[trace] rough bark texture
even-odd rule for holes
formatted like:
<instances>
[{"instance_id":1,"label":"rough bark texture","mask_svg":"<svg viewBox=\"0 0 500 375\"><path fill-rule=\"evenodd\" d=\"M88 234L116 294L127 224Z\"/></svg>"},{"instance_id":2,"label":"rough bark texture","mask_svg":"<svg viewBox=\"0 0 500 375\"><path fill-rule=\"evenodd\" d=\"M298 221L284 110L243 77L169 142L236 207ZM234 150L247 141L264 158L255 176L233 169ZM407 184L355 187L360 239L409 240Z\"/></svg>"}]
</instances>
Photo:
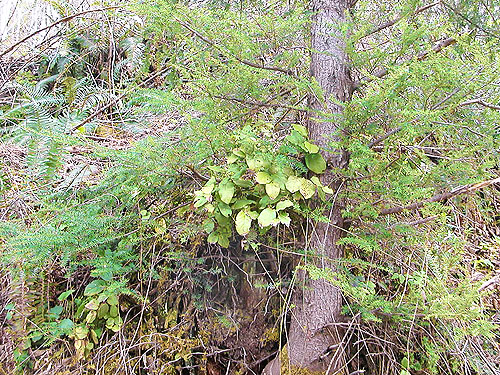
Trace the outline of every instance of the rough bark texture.
<instances>
[{"instance_id":1,"label":"rough bark texture","mask_svg":"<svg viewBox=\"0 0 500 375\"><path fill-rule=\"evenodd\" d=\"M345 21L345 16L350 4L350 0L313 0L314 17L312 27L312 50L311 75L316 79L323 91L324 98L311 97L309 102L311 110L310 119L308 124L310 136L322 150L322 154L327 162L327 171L321 176L322 182L337 190L343 188L336 172L340 168L345 168L348 163L348 154L341 150L331 150L330 141L338 139L340 130L340 118L334 115L341 115L343 108L334 101L344 102L350 99L352 88L344 42L338 27ZM309 280L303 272L299 276L299 282L303 287L295 301L296 307L292 312L288 344L288 353L291 365L331 374L340 373L344 365L344 347L338 344L342 341L341 333L331 324L340 321L342 301L340 291L330 283L323 280ZM343 249L335 243L342 237L344 224L341 213L343 202L337 198L332 209L325 214L330 218L330 223L316 223L310 238L310 249L320 255L313 261L315 266L322 268L334 268L333 261L343 256ZM321 118L321 113L325 113L325 118Z\"/></svg>"}]
</instances>

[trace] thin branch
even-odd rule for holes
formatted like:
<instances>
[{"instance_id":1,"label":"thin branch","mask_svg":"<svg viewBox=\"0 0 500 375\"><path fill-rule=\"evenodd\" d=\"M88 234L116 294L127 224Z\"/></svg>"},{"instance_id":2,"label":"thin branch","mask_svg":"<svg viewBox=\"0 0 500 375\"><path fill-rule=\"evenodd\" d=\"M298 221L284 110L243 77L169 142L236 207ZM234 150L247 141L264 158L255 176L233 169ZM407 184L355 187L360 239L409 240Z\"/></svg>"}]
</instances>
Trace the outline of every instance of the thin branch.
<instances>
[{"instance_id":1,"label":"thin branch","mask_svg":"<svg viewBox=\"0 0 500 375\"><path fill-rule=\"evenodd\" d=\"M473 99L460 103L459 105L460 107L465 106L476 104L492 109L496 110L500 110L500 106L489 103L481 99Z\"/></svg>"},{"instance_id":2,"label":"thin branch","mask_svg":"<svg viewBox=\"0 0 500 375\"><path fill-rule=\"evenodd\" d=\"M290 76L294 76L294 73L290 70L285 69L280 67L260 65L245 59L243 59L234 54L229 52L236 60L245 65L255 68L274 71L284 73ZM213 41L209 39L193 28L188 24L176 18L174 19L182 26L191 32L204 42L210 45L218 50L223 53L228 53L223 48L219 46Z\"/></svg>"},{"instance_id":3,"label":"thin branch","mask_svg":"<svg viewBox=\"0 0 500 375\"><path fill-rule=\"evenodd\" d=\"M401 20L405 16L401 15L394 19L383 24L368 32L360 38L360 40L384 29L392 26ZM429 4L415 10L410 16L414 16L430 8L440 4L441 2L440 0L433 3Z\"/></svg>"},{"instance_id":4,"label":"thin branch","mask_svg":"<svg viewBox=\"0 0 500 375\"><path fill-rule=\"evenodd\" d=\"M388 74L388 68L378 68L372 75L372 77L366 77L357 82L353 82L353 90L359 89L362 86L371 82L376 78L382 78ZM433 53L439 53L446 47L456 43L456 39L452 38L448 38L436 43L432 48ZM418 55L417 58L418 61L421 61L425 59L429 56L429 52L425 52Z\"/></svg>"},{"instance_id":5,"label":"thin branch","mask_svg":"<svg viewBox=\"0 0 500 375\"><path fill-rule=\"evenodd\" d=\"M472 192L476 190L484 188L496 183L500 183L500 177L489 180L484 181L479 183L466 185L452 190L448 192L436 195L428 199L405 206L399 207L394 207L386 209L381 210L379 214L382 215L396 214L406 210L414 210L423 207L426 203L439 202L446 200L458 195Z\"/></svg>"},{"instance_id":6,"label":"thin branch","mask_svg":"<svg viewBox=\"0 0 500 375\"><path fill-rule=\"evenodd\" d=\"M98 12L120 8L123 8L123 6L111 6L109 7L95 9L84 11L65 17L64 17L53 23L34 32L29 35L5 50L4 52L0 53L0 58L7 54L23 43L35 36L45 31L50 29L58 24L68 22L75 18L89 13Z\"/></svg>"},{"instance_id":7,"label":"thin branch","mask_svg":"<svg viewBox=\"0 0 500 375\"><path fill-rule=\"evenodd\" d=\"M288 105L271 103L267 102L255 101L250 101L232 97L214 95L213 97L216 98L224 100L237 102L242 104L249 105L255 107L261 107L280 108L284 108L292 110L295 110L303 112L307 112L307 110L298 108Z\"/></svg>"},{"instance_id":8,"label":"thin branch","mask_svg":"<svg viewBox=\"0 0 500 375\"><path fill-rule=\"evenodd\" d=\"M395 134L402 130L402 127L398 127L393 129L392 129L383 135L377 138L368 144L368 148L372 148L385 140L394 134Z\"/></svg>"}]
</instances>

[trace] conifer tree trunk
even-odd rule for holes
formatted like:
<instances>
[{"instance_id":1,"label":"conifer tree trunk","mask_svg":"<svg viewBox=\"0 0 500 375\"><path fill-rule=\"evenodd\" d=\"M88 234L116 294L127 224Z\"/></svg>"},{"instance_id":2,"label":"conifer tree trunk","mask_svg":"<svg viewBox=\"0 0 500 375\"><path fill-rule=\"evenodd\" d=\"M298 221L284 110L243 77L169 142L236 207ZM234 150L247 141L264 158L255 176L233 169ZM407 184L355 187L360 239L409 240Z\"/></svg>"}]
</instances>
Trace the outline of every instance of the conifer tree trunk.
<instances>
[{"instance_id":1,"label":"conifer tree trunk","mask_svg":"<svg viewBox=\"0 0 500 375\"><path fill-rule=\"evenodd\" d=\"M310 136L321 149L322 154L327 162L327 170L321 177L323 184L328 185L336 192L344 187L340 182L336 170L348 167L348 153L341 150L332 150L329 141L338 139L340 129L339 120L335 115L341 115L343 108L333 100L344 102L350 100L352 88L344 42L339 30L340 26L346 19L346 13L349 9L351 0L312 0L314 14L312 26L312 51L311 74L318 82L324 93L324 100L311 95L309 102L311 111L308 125ZM344 363L344 350L340 344L342 338L341 333L333 323L340 321L342 298L339 290L330 283L323 280L311 280L301 271L298 278L300 291L295 300L296 307L292 312L288 344L288 354L291 365L331 374L340 373ZM343 248L335 243L342 237L344 225L341 213L343 202L337 196L333 208L324 214L330 219L330 223L315 223L311 236L309 248L320 256L307 260L320 268L334 268L333 261L343 256ZM320 112L326 113L327 118L321 118Z\"/></svg>"}]
</instances>

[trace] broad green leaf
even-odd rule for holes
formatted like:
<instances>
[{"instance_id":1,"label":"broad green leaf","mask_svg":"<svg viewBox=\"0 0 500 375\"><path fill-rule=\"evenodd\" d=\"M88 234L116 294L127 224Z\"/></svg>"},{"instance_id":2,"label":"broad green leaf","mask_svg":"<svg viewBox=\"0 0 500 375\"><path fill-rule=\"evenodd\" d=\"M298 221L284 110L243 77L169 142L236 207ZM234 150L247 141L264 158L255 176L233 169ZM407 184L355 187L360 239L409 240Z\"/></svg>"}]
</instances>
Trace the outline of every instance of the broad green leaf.
<instances>
[{"instance_id":1,"label":"broad green leaf","mask_svg":"<svg viewBox=\"0 0 500 375\"><path fill-rule=\"evenodd\" d=\"M235 221L235 227L237 232L241 235L245 235L249 233L252 221L252 218L248 215L246 211L240 211L237 215Z\"/></svg>"},{"instance_id":2,"label":"broad green leaf","mask_svg":"<svg viewBox=\"0 0 500 375\"><path fill-rule=\"evenodd\" d=\"M227 163L230 164L231 164L239 160L239 158L235 155L229 155L227 158Z\"/></svg>"},{"instance_id":3,"label":"broad green leaf","mask_svg":"<svg viewBox=\"0 0 500 375\"><path fill-rule=\"evenodd\" d=\"M242 158L246 157L245 156L245 153L241 150L236 148L232 150L233 154L234 154L239 157Z\"/></svg>"},{"instance_id":4,"label":"broad green leaf","mask_svg":"<svg viewBox=\"0 0 500 375\"><path fill-rule=\"evenodd\" d=\"M303 178L295 176L289 176L285 186L288 191L292 193L299 191L300 189Z\"/></svg>"},{"instance_id":5,"label":"broad green leaf","mask_svg":"<svg viewBox=\"0 0 500 375\"><path fill-rule=\"evenodd\" d=\"M322 186L322 184L318 177L316 176L314 176L309 179L317 186Z\"/></svg>"},{"instance_id":6,"label":"broad green leaf","mask_svg":"<svg viewBox=\"0 0 500 375\"><path fill-rule=\"evenodd\" d=\"M224 203L228 204L230 203L235 191L235 187L233 183L226 178L220 183L219 188L219 194L221 199Z\"/></svg>"},{"instance_id":7,"label":"broad green leaf","mask_svg":"<svg viewBox=\"0 0 500 375\"><path fill-rule=\"evenodd\" d=\"M291 222L291 220L288 213L283 211L278 213L278 218L280 222L281 223L287 226L289 226Z\"/></svg>"},{"instance_id":8,"label":"broad green leaf","mask_svg":"<svg viewBox=\"0 0 500 375\"><path fill-rule=\"evenodd\" d=\"M294 131L290 132L292 133L286 137L286 140L294 145L301 147L305 139L303 135L298 132L294 130Z\"/></svg>"},{"instance_id":9,"label":"broad green leaf","mask_svg":"<svg viewBox=\"0 0 500 375\"><path fill-rule=\"evenodd\" d=\"M276 208L277 211L283 210L289 207L293 206L293 202L289 200L284 200L286 201L281 201L277 203Z\"/></svg>"},{"instance_id":10,"label":"broad green leaf","mask_svg":"<svg viewBox=\"0 0 500 375\"><path fill-rule=\"evenodd\" d=\"M222 215L226 217L229 217L232 213L231 207L228 204L221 202L218 205L218 207Z\"/></svg>"},{"instance_id":11,"label":"broad green leaf","mask_svg":"<svg viewBox=\"0 0 500 375\"><path fill-rule=\"evenodd\" d=\"M270 208L265 208L260 214L258 218L258 222L261 227L266 227L271 225L275 223L276 217L276 211Z\"/></svg>"},{"instance_id":12,"label":"broad green leaf","mask_svg":"<svg viewBox=\"0 0 500 375\"><path fill-rule=\"evenodd\" d=\"M293 128L303 136L306 137L308 137L308 132L307 128L301 125L297 124L293 124Z\"/></svg>"},{"instance_id":13,"label":"broad green leaf","mask_svg":"<svg viewBox=\"0 0 500 375\"><path fill-rule=\"evenodd\" d=\"M106 303L102 303L99 308L97 313L97 317L101 319L107 315L108 315L109 309L109 305Z\"/></svg>"},{"instance_id":14,"label":"broad green leaf","mask_svg":"<svg viewBox=\"0 0 500 375\"><path fill-rule=\"evenodd\" d=\"M84 294L86 296L91 296L99 293L105 288L106 282L102 280L94 280L85 287Z\"/></svg>"},{"instance_id":15,"label":"broad green leaf","mask_svg":"<svg viewBox=\"0 0 500 375\"><path fill-rule=\"evenodd\" d=\"M74 324L72 320L68 319L63 319L59 324L59 328L63 330L69 330L73 328L74 326Z\"/></svg>"},{"instance_id":16,"label":"broad green leaf","mask_svg":"<svg viewBox=\"0 0 500 375\"><path fill-rule=\"evenodd\" d=\"M63 311L63 307L61 306L55 306L50 309L49 310L49 314L50 314L56 317L60 317L59 316L62 312Z\"/></svg>"},{"instance_id":17,"label":"broad green leaf","mask_svg":"<svg viewBox=\"0 0 500 375\"><path fill-rule=\"evenodd\" d=\"M280 192L280 187L278 183L274 182L270 183L269 183L265 185L266 192L270 198L274 200L275 199L277 198Z\"/></svg>"},{"instance_id":18,"label":"broad green leaf","mask_svg":"<svg viewBox=\"0 0 500 375\"><path fill-rule=\"evenodd\" d=\"M229 237L224 235L220 234L218 240L219 245L224 248L228 248L229 246Z\"/></svg>"},{"instance_id":19,"label":"broad green leaf","mask_svg":"<svg viewBox=\"0 0 500 375\"><path fill-rule=\"evenodd\" d=\"M321 188L324 192L328 194L332 194L334 193L332 189L330 187L326 186L322 186Z\"/></svg>"},{"instance_id":20,"label":"broad green leaf","mask_svg":"<svg viewBox=\"0 0 500 375\"><path fill-rule=\"evenodd\" d=\"M256 175L256 181L260 184L267 184L271 182L272 180L271 176L268 173L264 172L258 172Z\"/></svg>"},{"instance_id":21,"label":"broad green leaf","mask_svg":"<svg viewBox=\"0 0 500 375\"><path fill-rule=\"evenodd\" d=\"M208 236L207 241L210 243L216 243L218 242L218 238L219 236L217 232L213 232Z\"/></svg>"},{"instance_id":22,"label":"broad green leaf","mask_svg":"<svg viewBox=\"0 0 500 375\"><path fill-rule=\"evenodd\" d=\"M113 305L109 307L109 316L114 317L112 318L116 318L118 315L118 307L117 305Z\"/></svg>"},{"instance_id":23,"label":"broad green leaf","mask_svg":"<svg viewBox=\"0 0 500 375\"><path fill-rule=\"evenodd\" d=\"M211 219L207 219L203 222L202 226L204 230L208 233L210 233L214 230L215 224L213 220Z\"/></svg>"},{"instance_id":24,"label":"broad green leaf","mask_svg":"<svg viewBox=\"0 0 500 375\"><path fill-rule=\"evenodd\" d=\"M97 300L93 299L85 305L86 308L90 310L97 310L99 307L99 302L98 304Z\"/></svg>"},{"instance_id":25,"label":"broad green leaf","mask_svg":"<svg viewBox=\"0 0 500 375\"><path fill-rule=\"evenodd\" d=\"M238 180L234 180L234 184L241 187L247 188L252 187L254 183L252 181L240 179L236 179Z\"/></svg>"},{"instance_id":26,"label":"broad green leaf","mask_svg":"<svg viewBox=\"0 0 500 375\"><path fill-rule=\"evenodd\" d=\"M90 323L94 322L97 317L97 312L93 310L87 314L86 319L87 324L92 324Z\"/></svg>"},{"instance_id":27,"label":"broad green leaf","mask_svg":"<svg viewBox=\"0 0 500 375\"><path fill-rule=\"evenodd\" d=\"M309 153L314 154L318 153L319 152L319 148L318 146L311 143L307 141L304 142L304 147Z\"/></svg>"},{"instance_id":28,"label":"broad green leaf","mask_svg":"<svg viewBox=\"0 0 500 375\"><path fill-rule=\"evenodd\" d=\"M206 202L207 204L207 199L204 197L200 197L195 201L194 206L196 208L202 207Z\"/></svg>"},{"instance_id":29,"label":"broad green leaf","mask_svg":"<svg viewBox=\"0 0 500 375\"><path fill-rule=\"evenodd\" d=\"M258 218L259 214L258 212L254 211L248 211L247 214L254 220L256 220Z\"/></svg>"},{"instance_id":30,"label":"broad green leaf","mask_svg":"<svg viewBox=\"0 0 500 375\"><path fill-rule=\"evenodd\" d=\"M256 202L252 200L243 199L241 200L237 200L232 206L233 209L237 210L242 208L250 204L252 204Z\"/></svg>"},{"instance_id":31,"label":"broad green leaf","mask_svg":"<svg viewBox=\"0 0 500 375\"><path fill-rule=\"evenodd\" d=\"M110 295L107 300L107 303L110 305L118 305L118 297L115 295Z\"/></svg>"},{"instance_id":32,"label":"broad green leaf","mask_svg":"<svg viewBox=\"0 0 500 375\"><path fill-rule=\"evenodd\" d=\"M74 289L70 289L60 294L58 298L59 301L63 301L67 299L75 290Z\"/></svg>"},{"instance_id":33,"label":"broad green leaf","mask_svg":"<svg viewBox=\"0 0 500 375\"><path fill-rule=\"evenodd\" d=\"M300 192L305 199L309 199L314 195L316 191L316 187L311 181L306 179L302 179L300 188Z\"/></svg>"},{"instance_id":34,"label":"broad green leaf","mask_svg":"<svg viewBox=\"0 0 500 375\"><path fill-rule=\"evenodd\" d=\"M306 155L305 159L307 167L312 171L316 173L320 174L324 172L326 168L326 163L322 156L318 153L313 153L315 154L310 154Z\"/></svg>"},{"instance_id":35,"label":"broad green leaf","mask_svg":"<svg viewBox=\"0 0 500 375\"><path fill-rule=\"evenodd\" d=\"M74 333L76 339L81 340L82 340L87 337L88 331L89 330L85 327L80 326L76 327L75 326Z\"/></svg>"}]
</instances>

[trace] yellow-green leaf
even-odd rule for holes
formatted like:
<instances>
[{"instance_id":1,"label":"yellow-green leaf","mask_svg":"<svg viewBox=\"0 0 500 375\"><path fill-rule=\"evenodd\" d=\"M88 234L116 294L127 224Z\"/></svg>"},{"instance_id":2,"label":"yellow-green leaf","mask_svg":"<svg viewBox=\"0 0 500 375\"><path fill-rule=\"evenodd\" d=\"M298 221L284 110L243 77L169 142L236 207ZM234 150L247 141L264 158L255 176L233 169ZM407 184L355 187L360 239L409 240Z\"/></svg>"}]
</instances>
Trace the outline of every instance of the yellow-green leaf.
<instances>
[{"instance_id":1,"label":"yellow-green leaf","mask_svg":"<svg viewBox=\"0 0 500 375\"><path fill-rule=\"evenodd\" d=\"M261 227L266 227L271 225L275 223L276 219L276 211L270 208L265 208L260 214L258 218L258 222Z\"/></svg>"},{"instance_id":2,"label":"yellow-green leaf","mask_svg":"<svg viewBox=\"0 0 500 375\"><path fill-rule=\"evenodd\" d=\"M285 185L287 190L292 193L296 192L300 190L301 182L304 179L296 176L289 176L287 181Z\"/></svg>"},{"instance_id":3,"label":"yellow-green leaf","mask_svg":"<svg viewBox=\"0 0 500 375\"><path fill-rule=\"evenodd\" d=\"M230 203L235 191L235 187L233 183L227 179L225 179L220 183L219 188L219 194L221 199L224 203L228 204Z\"/></svg>"},{"instance_id":4,"label":"yellow-green leaf","mask_svg":"<svg viewBox=\"0 0 500 375\"><path fill-rule=\"evenodd\" d=\"M318 153L319 152L319 148L318 146L307 141L305 141L303 146L309 153L314 154Z\"/></svg>"},{"instance_id":5,"label":"yellow-green leaf","mask_svg":"<svg viewBox=\"0 0 500 375\"><path fill-rule=\"evenodd\" d=\"M293 206L293 205L292 201L288 200L284 200L286 201L281 201L277 203L276 208L277 211L283 210L289 207Z\"/></svg>"},{"instance_id":6,"label":"yellow-green leaf","mask_svg":"<svg viewBox=\"0 0 500 375\"><path fill-rule=\"evenodd\" d=\"M276 198L277 198L280 192L280 187L278 183L274 182L266 184L265 189L267 194L270 198L274 200Z\"/></svg>"},{"instance_id":7,"label":"yellow-green leaf","mask_svg":"<svg viewBox=\"0 0 500 375\"><path fill-rule=\"evenodd\" d=\"M235 220L235 224L236 230L240 235L245 235L249 233L252 221L252 218L248 215L246 211L240 211L237 215Z\"/></svg>"},{"instance_id":8,"label":"yellow-green leaf","mask_svg":"<svg viewBox=\"0 0 500 375\"><path fill-rule=\"evenodd\" d=\"M314 194L316 190L316 186L309 180L305 179L302 179L300 188L300 192L305 199L310 199Z\"/></svg>"},{"instance_id":9,"label":"yellow-green leaf","mask_svg":"<svg viewBox=\"0 0 500 375\"><path fill-rule=\"evenodd\" d=\"M256 181L260 184L267 184L271 182L272 181L271 177L268 173L264 172L258 172L256 175Z\"/></svg>"}]
</instances>

